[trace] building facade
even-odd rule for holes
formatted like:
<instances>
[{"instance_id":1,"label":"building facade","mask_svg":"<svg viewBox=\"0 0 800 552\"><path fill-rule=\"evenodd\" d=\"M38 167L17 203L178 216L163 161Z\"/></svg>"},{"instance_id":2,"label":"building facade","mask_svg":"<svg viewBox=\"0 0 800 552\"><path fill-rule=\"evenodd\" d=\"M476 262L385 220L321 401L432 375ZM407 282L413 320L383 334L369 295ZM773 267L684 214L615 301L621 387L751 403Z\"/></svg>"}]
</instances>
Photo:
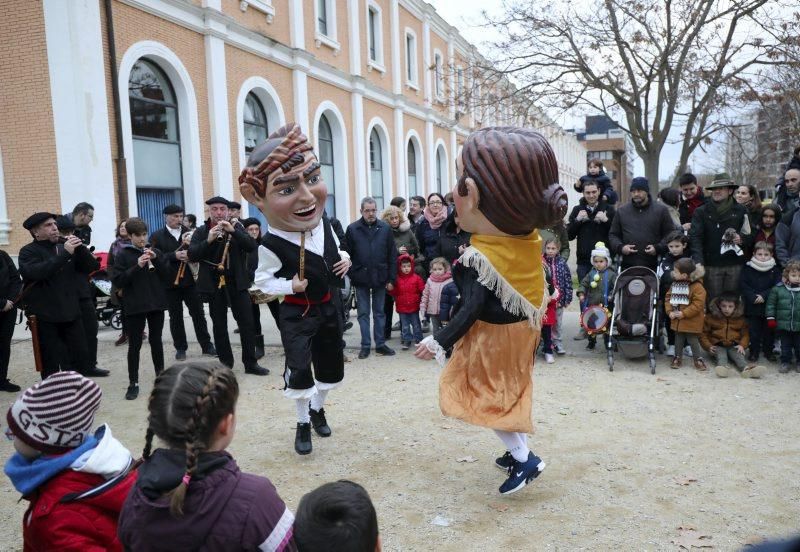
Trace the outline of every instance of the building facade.
<instances>
[{"instance_id":1,"label":"building facade","mask_svg":"<svg viewBox=\"0 0 800 552\"><path fill-rule=\"evenodd\" d=\"M46 0L18 4L0 23L0 37L11 55L0 71L0 92L7 115L0 123L0 246L13 254L31 238L20 223L35 210L65 211L84 200L94 205L93 241L100 251L113 241L118 220L138 214L156 228L161 222L162 207L177 202L202 219L205 199L215 194L240 200L236 180L252 148L285 123L297 121L315 146L329 193L327 212L346 224L358 217L360 197L371 195L384 207L394 197L450 191L455 181L454 161L467 134L477 127L499 124L532 124L552 140L564 182L570 184L583 169L585 154L576 140L545 118L516 116L510 106L485 115L475 102L459 100L470 83L475 48L422 0ZM244 214L261 215L245 204Z\"/></svg>"},{"instance_id":2,"label":"building facade","mask_svg":"<svg viewBox=\"0 0 800 552\"><path fill-rule=\"evenodd\" d=\"M620 203L628 202L629 196L629 184L633 177L634 148L628 135L612 120L604 115L585 117L585 129L575 131L578 141L586 148L586 165L590 159L596 158L601 160L615 190L620 198ZM653 189L657 188L657 183L652 183ZM586 174L585 166L582 174Z\"/></svg>"}]
</instances>

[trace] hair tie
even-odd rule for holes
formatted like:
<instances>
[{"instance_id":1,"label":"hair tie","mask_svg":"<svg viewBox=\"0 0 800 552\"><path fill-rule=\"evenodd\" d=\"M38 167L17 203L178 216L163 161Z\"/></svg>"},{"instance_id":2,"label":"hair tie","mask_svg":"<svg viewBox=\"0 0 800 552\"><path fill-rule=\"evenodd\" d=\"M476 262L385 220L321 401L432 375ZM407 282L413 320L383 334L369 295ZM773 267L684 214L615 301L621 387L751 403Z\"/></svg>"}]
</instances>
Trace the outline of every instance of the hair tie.
<instances>
[{"instance_id":1,"label":"hair tie","mask_svg":"<svg viewBox=\"0 0 800 552\"><path fill-rule=\"evenodd\" d=\"M192 477L190 473L186 472L182 479L182 483L188 486Z\"/></svg>"}]
</instances>

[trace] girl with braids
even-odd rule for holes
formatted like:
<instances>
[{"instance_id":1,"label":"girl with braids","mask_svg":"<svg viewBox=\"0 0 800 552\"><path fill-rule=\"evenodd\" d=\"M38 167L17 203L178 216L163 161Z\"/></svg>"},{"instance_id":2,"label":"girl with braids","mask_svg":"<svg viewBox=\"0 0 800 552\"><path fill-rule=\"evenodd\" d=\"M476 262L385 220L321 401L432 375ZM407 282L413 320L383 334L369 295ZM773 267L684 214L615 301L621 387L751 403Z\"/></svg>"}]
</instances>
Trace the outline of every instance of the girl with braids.
<instances>
[{"instance_id":1,"label":"girl with braids","mask_svg":"<svg viewBox=\"0 0 800 552\"><path fill-rule=\"evenodd\" d=\"M267 550L280 551L295 550L292 527L294 518L267 478L241 472L226 449L232 441L236 425L236 404L239 393L238 383L232 371L219 363L190 363L173 365L157 377L148 404L149 415L143 459L136 486L129 496L120 515L119 536L126 550ZM153 437L158 437L166 447L153 450Z\"/></svg>"},{"instance_id":2,"label":"girl with braids","mask_svg":"<svg viewBox=\"0 0 800 552\"><path fill-rule=\"evenodd\" d=\"M414 354L423 359L435 358L444 365L446 349L454 348L440 378L440 406L443 414L493 429L506 447L506 453L495 461L497 466L508 471L508 477L499 490L504 495L518 491L541 473L546 464L528 448L526 433L532 433L532 376L534 352L539 342L542 320L548 300L542 263L542 243L537 228L549 227L564 216L567 206L566 195L558 183L558 165L552 148L541 134L523 128L504 127L480 129L468 137L455 167L460 179L453 193L461 227L472 234L471 244L456 261L452 273L461 295L450 323L421 342Z\"/></svg>"}]
</instances>

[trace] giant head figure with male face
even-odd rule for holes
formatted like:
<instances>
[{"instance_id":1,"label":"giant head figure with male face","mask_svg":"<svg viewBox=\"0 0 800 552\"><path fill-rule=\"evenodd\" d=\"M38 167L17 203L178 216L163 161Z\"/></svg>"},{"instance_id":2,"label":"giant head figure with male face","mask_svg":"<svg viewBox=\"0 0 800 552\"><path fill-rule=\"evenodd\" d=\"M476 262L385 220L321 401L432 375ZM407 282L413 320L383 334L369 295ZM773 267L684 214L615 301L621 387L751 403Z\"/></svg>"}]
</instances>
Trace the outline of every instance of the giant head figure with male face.
<instances>
[{"instance_id":1,"label":"giant head figure with male face","mask_svg":"<svg viewBox=\"0 0 800 552\"><path fill-rule=\"evenodd\" d=\"M289 123L270 135L266 141L258 146L251 152L246 167L239 176L240 191L245 199L259 208L270 226L284 231L299 232L312 230L318 225L324 211L327 194L326 186L321 176L320 165L310 142L296 123Z\"/></svg>"}]
</instances>

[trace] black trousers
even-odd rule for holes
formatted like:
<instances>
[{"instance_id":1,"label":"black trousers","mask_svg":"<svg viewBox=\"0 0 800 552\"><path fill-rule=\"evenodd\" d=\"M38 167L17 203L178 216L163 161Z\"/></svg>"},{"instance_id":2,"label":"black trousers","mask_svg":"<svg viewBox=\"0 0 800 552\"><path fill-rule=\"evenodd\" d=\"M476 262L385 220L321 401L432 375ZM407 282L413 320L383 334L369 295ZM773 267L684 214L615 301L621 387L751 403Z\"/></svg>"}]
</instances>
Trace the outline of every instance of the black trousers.
<instances>
[{"instance_id":1,"label":"black trousers","mask_svg":"<svg viewBox=\"0 0 800 552\"><path fill-rule=\"evenodd\" d=\"M80 299L79 303L81 318L86 338L88 355L91 368L97 367L97 357L98 339L99 323L96 312L96 307L93 299L89 298Z\"/></svg>"},{"instance_id":2,"label":"black trousers","mask_svg":"<svg viewBox=\"0 0 800 552\"><path fill-rule=\"evenodd\" d=\"M775 341L775 330L768 328L766 316L749 316L747 319L750 335L750 344L749 351L751 355L756 357L761 353L768 355L772 354Z\"/></svg>"},{"instance_id":3,"label":"black trousers","mask_svg":"<svg viewBox=\"0 0 800 552\"><path fill-rule=\"evenodd\" d=\"M183 304L187 306L198 341L205 351L210 344L211 338L209 334L205 317L201 302L195 288L191 287L184 287L170 288L166 290L168 302L168 306L170 331L175 349L179 351L186 351L188 347L183 315Z\"/></svg>"},{"instance_id":4,"label":"black trousers","mask_svg":"<svg viewBox=\"0 0 800 552\"><path fill-rule=\"evenodd\" d=\"M333 301L311 306L303 317L306 306L283 302L280 308L280 318L281 338L286 357L284 379L287 388L300 390L313 388L315 379L320 382L333 384L342 381L344 372L342 337L343 331L343 323L339 309Z\"/></svg>"},{"instance_id":5,"label":"black trousers","mask_svg":"<svg viewBox=\"0 0 800 552\"><path fill-rule=\"evenodd\" d=\"M142 335L146 324L148 328L148 341L150 346L152 359L156 375L164 369L164 357L162 337L164 322L164 311L152 311L127 316L128 340L127 365L128 364L129 383L138 383L140 355L142 344Z\"/></svg>"},{"instance_id":6,"label":"black trousers","mask_svg":"<svg viewBox=\"0 0 800 552\"><path fill-rule=\"evenodd\" d=\"M42 360L42 375L43 379L62 369L71 369L84 374L91 368L84 329L83 321L79 318L68 322L52 322L38 321L38 330L41 356Z\"/></svg>"},{"instance_id":7,"label":"black trousers","mask_svg":"<svg viewBox=\"0 0 800 552\"><path fill-rule=\"evenodd\" d=\"M249 294L246 290L236 290L231 286L225 285L210 296L210 312L212 321L214 341L220 362L232 368L234 363L233 354L228 333L227 314L229 305L240 331L239 335L242 348L242 362L246 369L256 365L255 350L255 339L252 304Z\"/></svg>"},{"instance_id":8,"label":"black trousers","mask_svg":"<svg viewBox=\"0 0 800 552\"><path fill-rule=\"evenodd\" d=\"M394 309L394 300L392 296L387 292L385 296L384 304L385 322L385 326L384 335L387 340L391 337L392 327L392 321Z\"/></svg>"},{"instance_id":9,"label":"black trousers","mask_svg":"<svg viewBox=\"0 0 800 552\"><path fill-rule=\"evenodd\" d=\"M0 313L0 382L5 381L8 375L8 369L10 357L11 345L17 314L17 309L13 308L8 311Z\"/></svg>"}]
</instances>

